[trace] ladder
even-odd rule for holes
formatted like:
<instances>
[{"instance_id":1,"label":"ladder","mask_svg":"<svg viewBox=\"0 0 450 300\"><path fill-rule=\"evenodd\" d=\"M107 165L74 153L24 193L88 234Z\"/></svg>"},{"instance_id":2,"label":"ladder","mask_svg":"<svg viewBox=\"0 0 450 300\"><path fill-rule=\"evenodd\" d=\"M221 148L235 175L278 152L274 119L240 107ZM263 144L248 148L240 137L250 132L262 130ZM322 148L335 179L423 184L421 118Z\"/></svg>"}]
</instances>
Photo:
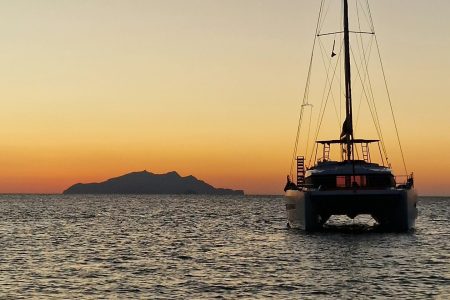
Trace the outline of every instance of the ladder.
<instances>
[{"instance_id":1,"label":"ladder","mask_svg":"<svg viewBox=\"0 0 450 300\"><path fill-rule=\"evenodd\" d=\"M327 161L329 160L330 150L330 144L328 143L324 143L323 146L323 161Z\"/></svg>"},{"instance_id":2,"label":"ladder","mask_svg":"<svg viewBox=\"0 0 450 300\"><path fill-rule=\"evenodd\" d=\"M304 156L297 156L297 187L301 187L304 185L305 177L305 167L304 160L305 160Z\"/></svg>"},{"instance_id":3,"label":"ladder","mask_svg":"<svg viewBox=\"0 0 450 300\"><path fill-rule=\"evenodd\" d=\"M371 159L370 158L369 144L368 143L365 143L361 144L363 159L364 161L369 162L370 162Z\"/></svg>"}]
</instances>

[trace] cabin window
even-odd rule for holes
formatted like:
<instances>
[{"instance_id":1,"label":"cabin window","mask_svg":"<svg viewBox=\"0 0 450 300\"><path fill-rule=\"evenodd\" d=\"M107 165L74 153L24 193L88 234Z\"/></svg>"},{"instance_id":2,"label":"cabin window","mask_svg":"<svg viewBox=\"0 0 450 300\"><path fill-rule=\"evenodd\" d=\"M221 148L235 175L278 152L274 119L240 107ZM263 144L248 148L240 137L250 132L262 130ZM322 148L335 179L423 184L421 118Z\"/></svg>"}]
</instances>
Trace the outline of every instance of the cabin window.
<instances>
[{"instance_id":1,"label":"cabin window","mask_svg":"<svg viewBox=\"0 0 450 300\"><path fill-rule=\"evenodd\" d=\"M353 180L358 186L362 187L366 186L366 176L354 176L354 180Z\"/></svg>"},{"instance_id":2,"label":"cabin window","mask_svg":"<svg viewBox=\"0 0 450 300\"><path fill-rule=\"evenodd\" d=\"M346 177L350 177L348 176L337 176L336 179L336 187L341 188L343 188L347 186L346 183Z\"/></svg>"},{"instance_id":3,"label":"cabin window","mask_svg":"<svg viewBox=\"0 0 450 300\"><path fill-rule=\"evenodd\" d=\"M366 176L361 176L357 175L359 176L337 176L336 179L336 187L339 188L347 188L355 186L362 187L367 186L366 180Z\"/></svg>"}]
</instances>

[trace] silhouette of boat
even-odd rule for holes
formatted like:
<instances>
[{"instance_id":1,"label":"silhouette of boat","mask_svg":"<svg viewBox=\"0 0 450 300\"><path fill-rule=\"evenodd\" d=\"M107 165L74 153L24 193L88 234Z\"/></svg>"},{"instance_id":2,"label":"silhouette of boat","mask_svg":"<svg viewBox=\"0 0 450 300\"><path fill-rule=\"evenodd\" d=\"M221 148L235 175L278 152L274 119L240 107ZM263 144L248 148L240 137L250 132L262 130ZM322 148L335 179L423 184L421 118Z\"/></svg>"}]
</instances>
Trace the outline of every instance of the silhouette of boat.
<instances>
[{"instance_id":1,"label":"silhouette of boat","mask_svg":"<svg viewBox=\"0 0 450 300\"><path fill-rule=\"evenodd\" d=\"M390 98L368 1L365 13L370 25L370 31L351 31L349 25L349 0L343 0L343 31L321 33L321 27L326 9L322 0L317 25L306 87L300 114L300 118L291 166L291 176L288 176L285 192L285 197L288 225L310 231L321 230L331 215L346 215L352 219L361 214L370 214L380 228L391 231L404 232L414 228L417 214L416 204L418 196L415 192L413 174L403 176L403 182L393 174L387 155L381 132L381 126L374 101L371 112L378 135L378 139L363 139L354 137L352 96L351 57L353 53L350 43L351 36L370 35L377 48L382 72L402 159L406 174L408 174ZM329 62L336 72L343 51L343 60L345 79L343 90L345 94L345 118L339 139L323 140L316 140L324 113L325 108L318 115L318 125L309 161L299 154L298 148L302 123L311 105L308 98L315 45L317 40L325 36L343 37L340 52L335 49L336 38L333 43L333 48ZM367 72L366 80L361 79L360 71L368 67L366 51L362 56L362 66L357 70L365 97L374 100L370 95L370 79ZM377 145L380 156L380 162L374 162L370 150L372 145ZM333 79L327 73L325 97L329 97ZM340 151L335 160L330 152L336 146ZM291 181L295 164L297 168L296 183ZM359 22L360 8L356 0L356 14ZM322 157L318 157L320 146ZM308 140L305 148L308 153ZM365 47L359 47L364 51Z\"/></svg>"}]
</instances>

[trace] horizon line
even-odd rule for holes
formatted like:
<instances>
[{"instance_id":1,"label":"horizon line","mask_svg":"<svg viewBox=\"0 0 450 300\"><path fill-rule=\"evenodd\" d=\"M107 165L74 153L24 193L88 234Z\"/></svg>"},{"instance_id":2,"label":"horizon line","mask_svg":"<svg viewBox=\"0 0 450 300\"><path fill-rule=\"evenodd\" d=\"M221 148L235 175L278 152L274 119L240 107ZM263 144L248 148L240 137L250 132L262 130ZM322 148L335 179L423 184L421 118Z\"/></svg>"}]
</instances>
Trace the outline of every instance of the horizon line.
<instances>
[{"instance_id":1,"label":"horizon line","mask_svg":"<svg viewBox=\"0 0 450 300\"><path fill-rule=\"evenodd\" d=\"M197 196L203 195L214 196L216 195L202 194L145 194L133 193L127 194L103 193L95 194L91 193L85 194L75 194L53 193L24 193L19 192L15 193L0 193L0 196L9 195L47 195L51 196L56 195L67 195L71 196L76 195L185 195L194 196L199 195ZM433 198L450 198L450 195L418 195L419 199L420 197ZM285 196L282 194L245 194L245 191L243 196L272 196L272 197L277 196ZM243 195L230 195L233 196L241 196Z\"/></svg>"}]
</instances>

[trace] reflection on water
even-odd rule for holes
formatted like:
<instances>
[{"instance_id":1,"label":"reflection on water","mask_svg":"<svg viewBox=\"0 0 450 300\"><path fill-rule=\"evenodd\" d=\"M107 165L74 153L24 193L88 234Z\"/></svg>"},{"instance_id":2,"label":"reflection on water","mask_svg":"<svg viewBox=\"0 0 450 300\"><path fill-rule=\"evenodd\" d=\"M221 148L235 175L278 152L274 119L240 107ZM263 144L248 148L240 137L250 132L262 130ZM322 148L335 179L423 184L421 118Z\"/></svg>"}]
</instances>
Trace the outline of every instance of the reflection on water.
<instances>
[{"instance_id":1,"label":"reflection on water","mask_svg":"<svg viewBox=\"0 0 450 300\"><path fill-rule=\"evenodd\" d=\"M333 229L323 233L307 234L297 230L287 230L282 197L140 196L40 196L2 195L0 199L0 293L3 298L186 298L296 298L357 298L394 296L408 298L437 297L450 298L450 283L449 266L450 260L449 199L423 199L419 204L420 214L415 231L408 234L386 234L372 231L360 222L349 227L332 224Z\"/></svg>"}]
</instances>

